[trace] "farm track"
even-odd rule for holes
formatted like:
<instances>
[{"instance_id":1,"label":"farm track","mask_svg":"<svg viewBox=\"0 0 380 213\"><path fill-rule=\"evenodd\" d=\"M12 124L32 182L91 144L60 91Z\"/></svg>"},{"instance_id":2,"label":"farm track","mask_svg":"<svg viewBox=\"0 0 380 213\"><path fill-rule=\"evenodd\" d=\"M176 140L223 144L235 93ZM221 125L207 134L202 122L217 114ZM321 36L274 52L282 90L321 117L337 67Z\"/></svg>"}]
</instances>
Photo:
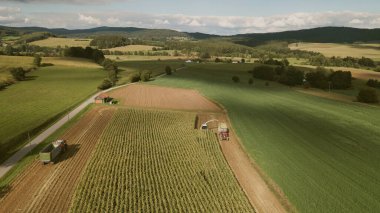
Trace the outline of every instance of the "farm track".
<instances>
[{"instance_id":1,"label":"farm track","mask_svg":"<svg viewBox=\"0 0 380 213\"><path fill-rule=\"evenodd\" d=\"M112 108L107 109L103 108L96 108L88 113L62 136L68 143L68 152L61 156L57 165L43 165L36 159L23 173L19 175L11 185L10 192L0 200L0 212L15 212L19 211L28 212L67 212L70 206L71 198L79 180L79 178L95 146L97 141L111 118L114 112Z\"/></svg>"},{"instance_id":2,"label":"farm track","mask_svg":"<svg viewBox=\"0 0 380 213\"><path fill-rule=\"evenodd\" d=\"M219 141L220 146L225 158L239 183L250 202L257 212L269 212L274 213L287 212L280 201L267 185L258 169L253 164L249 157L240 144L239 140L232 130L230 132L230 141ZM213 114L205 114L203 113L198 115L199 120L196 128L200 128L201 124L212 119L216 119L221 122L226 122L231 128L231 125L226 115L221 113ZM217 124L214 122L210 122L208 126L210 130L216 132L217 130ZM283 202L287 204L287 208L291 208L284 197ZM278 190L275 186L271 186L274 190ZM278 191L278 194L282 195L281 191Z\"/></svg>"}]
</instances>

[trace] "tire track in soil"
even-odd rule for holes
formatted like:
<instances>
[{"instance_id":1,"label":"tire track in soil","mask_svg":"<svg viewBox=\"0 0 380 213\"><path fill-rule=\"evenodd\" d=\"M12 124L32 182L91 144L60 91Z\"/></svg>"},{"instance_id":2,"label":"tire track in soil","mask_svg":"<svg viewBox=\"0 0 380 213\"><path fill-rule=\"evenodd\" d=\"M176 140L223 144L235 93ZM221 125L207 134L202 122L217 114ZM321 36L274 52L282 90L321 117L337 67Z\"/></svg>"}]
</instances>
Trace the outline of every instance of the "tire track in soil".
<instances>
[{"instance_id":1,"label":"tire track in soil","mask_svg":"<svg viewBox=\"0 0 380 213\"><path fill-rule=\"evenodd\" d=\"M114 113L114 108L104 108L98 107L89 112L72 127L63 134L62 138L66 139L68 144L68 151L62 155L56 165L42 165L37 159L11 183L11 191L0 200L0 212L68 212L75 189L86 164L91 155L96 143Z\"/></svg>"}]
</instances>

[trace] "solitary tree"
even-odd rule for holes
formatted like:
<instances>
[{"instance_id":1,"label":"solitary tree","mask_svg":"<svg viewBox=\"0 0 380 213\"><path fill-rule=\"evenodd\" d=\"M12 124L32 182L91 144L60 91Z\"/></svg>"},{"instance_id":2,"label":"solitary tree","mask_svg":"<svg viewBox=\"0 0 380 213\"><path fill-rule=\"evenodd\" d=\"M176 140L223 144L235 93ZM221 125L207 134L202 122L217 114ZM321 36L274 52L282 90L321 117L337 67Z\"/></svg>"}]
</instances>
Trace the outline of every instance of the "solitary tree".
<instances>
[{"instance_id":1,"label":"solitary tree","mask_svg":"<svg viewBox=\"0 0 380 213\"><path fill-rule=\"evenodd\" d=\"M237 76L233 76L232 78L233 82L238 83L240 80L241 79Z\"/></svg>"},{"instance_id":2,"label":"solitary tree","mask_svg":"<svg viewBox=\"0 0 380 213\"><path fill-rule=\"evenodd\" d=\"M367 88L365 89L361 89L358 94L357 99L359 102L370 103L377 103L379 102L377 93L375 89L370 89L372 88L367 89Z\"/></svg>"},{"instance_id":3,"label":"solitary tree","mask_svg":"<svg viewBox=\"0 0 380 213\"><path fill-rule=\"evenodd\" d=\"M112 87L113 84L110 79L104 79L101 85L98 86L98 89L104 90L109 88Z\"/></svg>"},{"instance_id":4,"label":"solitary tree","mask_svg":"<svg viewBox=\"0 0 380 213\"><path fill-rule=\"evenodd\" d=\"M166 66L165 69L165 71L167 75L171 75L172 73L172 68L170 66Z\"/></svg>"},{"instance_id":5,"label":"solitary tree","mask_svg":"<svg viewBox=\"0 0 380 213\"><path fill-rule=\"evenodd\" d=\"M38 67L42 66L41 65L42 59L40 55L36 55L34 56L34 60L33 64Z\"/></svg>"},{"instance_id":6,"label":"solitary tree","mask_svg":"<svg viewBox=\"0 0 380 213\"><path fill-rule=\"evenodd\" d=\"M16 80L20 81L25 80L25 70L21 67L17 67L19 68L12 68L10 71L10 72L14 78Z\"/></svg>"},{"instance_id":7,"label":"solitary tree","mask_svg":"<svg viewBox=\"0 0 380 213\"><path fill-rule=\"evenodd\" d=\"M248 84L251 85L255 82L254 81L251 77L248 81Z\"/></svg>"}]
</instances>

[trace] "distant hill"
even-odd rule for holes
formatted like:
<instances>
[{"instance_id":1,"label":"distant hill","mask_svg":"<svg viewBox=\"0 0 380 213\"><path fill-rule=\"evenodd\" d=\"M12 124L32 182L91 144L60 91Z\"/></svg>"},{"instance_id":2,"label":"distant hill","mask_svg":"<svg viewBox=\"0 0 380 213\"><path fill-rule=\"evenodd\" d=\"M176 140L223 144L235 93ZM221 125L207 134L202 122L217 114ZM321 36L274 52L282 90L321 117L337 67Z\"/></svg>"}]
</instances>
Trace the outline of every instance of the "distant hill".
<instances>
[{"instance_id":1,"label":"distant hill","mask_svg":"<svg viewBox=\"0 0 380 213\"><path fill-rule=\"evenodd\" d=\"M45 32L53 34L57 36L76 37L94 37L98 35L116 34L134 38L147 39L164 39L168 38L181 37L199 40L214 38L222 38L226 40L231 40L236 43L249 46L254 46L275 40L279 41L296 42L300 41L307 42L336 43L372 42L380 42L380 29L363 29L343 27L325 27L293 31L289 31L272 33L264 33L242 34L231 36L221 36L202 33L189 33L166 29L150 29L130 27L100 27L88 29L79 29L71 30L60 28L53 29L38 27L8 27L0 26L0 36L29 34L35 32Z\"/></svg>"},{"instance_id":2,"label":"distant hill","mask_svg":"<svg viewBox=\"0 0 380 213\"><path fill-rule=\"evenodd\" d=\"M112 34L123 35L127 37L137 37L142 39L146 39L157 38L157 39L171 37L190 37L187 33L179 32L174 30L162 29L150 29L130 27L100 27L88 29L78 29L70 30L62 28L56 28L52 29L39 27L10 27L0 26L0 35L18 35L27 34L35 32L48 32L57 36L74 37L93 37L99 35L105 35Z\"/></svg>"},{"instance_id":3,"label":"distant hill","mask_svg":"<svg viewBox=\"0 0 380 213\"><path fill-rule=\"evenodd\" d=\"M275 40L280 41L296 42L300 41L305 42L333 43L343 43L366 42L380 42L380 29L363 29L343 27L323 27L319 28L309 29L304 30L290 31L271 33L264 33L242 34L229 37L236 43L251 46L255 46L266 42Z\"/></svg>"}]
</instances>

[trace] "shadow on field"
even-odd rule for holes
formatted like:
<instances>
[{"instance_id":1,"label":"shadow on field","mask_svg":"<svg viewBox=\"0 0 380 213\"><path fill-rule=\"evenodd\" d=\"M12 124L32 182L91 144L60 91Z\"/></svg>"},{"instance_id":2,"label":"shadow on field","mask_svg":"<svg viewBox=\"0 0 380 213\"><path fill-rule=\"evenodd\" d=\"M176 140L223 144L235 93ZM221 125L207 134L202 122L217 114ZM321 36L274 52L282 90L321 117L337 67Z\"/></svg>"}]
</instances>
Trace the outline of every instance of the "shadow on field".
<instances>
[{"instance_id":1,"label":"shadow on field","mask_svg":"<svg viewBox=\"0 0 380 213\"><path fill-rule=\"evenodd\" d=\"M39 77L37 76L26 76L24 80L22 81L28 81L35 80Z\"/></svg>"},{"instance_id":2,"label":"shadow on field","mask_svg":"<svg viewBox=\"0 0 380 213\"><path fill-rule=\"evenodd\" d=\"M80 149L80 145L78 144L72 144L67 146L67 151L59 158L58 159L55 163L63 162L64 161L70 158L75 156L79 150Z\"/></svg>"},{"instance_id":3,"label":"shadow on field","mask_svg":"<svg viewBox=\"0 0 380 213\"><path fill-rule=\"evenodd\" d=\"M3 186L0 187L0 199L4 197L11 189L11 187L8 183L7 185Z\"/></svg>"}]
</instances>

